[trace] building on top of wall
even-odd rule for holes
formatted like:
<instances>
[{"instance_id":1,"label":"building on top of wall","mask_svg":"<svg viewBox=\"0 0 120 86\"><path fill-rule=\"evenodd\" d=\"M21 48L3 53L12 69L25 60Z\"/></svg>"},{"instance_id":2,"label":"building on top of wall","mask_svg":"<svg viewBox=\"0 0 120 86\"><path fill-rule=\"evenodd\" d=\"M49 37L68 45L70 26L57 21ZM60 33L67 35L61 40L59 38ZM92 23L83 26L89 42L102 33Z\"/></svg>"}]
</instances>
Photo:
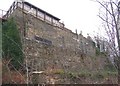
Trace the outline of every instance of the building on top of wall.
<instances>
[{"instance_id":1,"label":"building on top of wall","mask_svg":"<svg viewBox=\"0 0 120 86\"><path fill-rule=\"evenodd\" d=\"M90 38L86 38L81 34L74 33L70 30L66 28L64 24L60 22L60 19L45 11L33 5L28 2L22 0L16 1L11 5L11 6L4 17L5 18L15 17L13 18L15 19L22 38L22 41L24 41L24 39L34 41L38 43L41 43L50 46L52 45L58 47L64 48L75 51L80 51L78 52L84 53L88 55L93 55L95 54L95 50L92 41L88 39Z\"/></svg>"}]
</instances>

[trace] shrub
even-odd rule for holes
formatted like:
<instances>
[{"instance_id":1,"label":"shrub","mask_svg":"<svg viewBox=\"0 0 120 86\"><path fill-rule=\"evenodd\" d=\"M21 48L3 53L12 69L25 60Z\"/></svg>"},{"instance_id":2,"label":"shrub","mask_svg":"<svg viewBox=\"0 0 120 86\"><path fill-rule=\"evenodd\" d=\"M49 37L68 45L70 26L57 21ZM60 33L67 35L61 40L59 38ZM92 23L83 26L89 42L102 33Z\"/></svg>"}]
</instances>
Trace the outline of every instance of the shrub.
<instances>
[{"instance_id":1,"label":"shrub","mask_svg":"<svg viewBox=\"0 0 120 86\"><path fill-rule=\"evenodd\" d=\"M13 18L9 18L11 19L7 19L9 20L3 24L2 31L2 48L3 54L2 52L3 58L8 58L6 59L10 58L8 59L12 58L12 61L11 62L14 67L18 69L20 66L19 62L22 63L23 63L23 58L24 58L22 50L22 45L21 40L17 26Z\"/></svg>"}]
</instances>

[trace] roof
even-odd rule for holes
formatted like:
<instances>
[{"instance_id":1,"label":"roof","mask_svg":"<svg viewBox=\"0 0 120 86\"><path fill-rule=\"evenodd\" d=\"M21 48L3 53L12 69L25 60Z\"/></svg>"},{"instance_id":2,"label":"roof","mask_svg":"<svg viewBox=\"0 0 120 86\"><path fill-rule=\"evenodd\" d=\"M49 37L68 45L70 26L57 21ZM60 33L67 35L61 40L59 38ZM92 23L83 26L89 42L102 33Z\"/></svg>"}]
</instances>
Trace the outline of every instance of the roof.
<instances>
[{"instance_id":1,"label":"roof","mask_svg":"<svg viewBox=\"0 0 120 86\"><path fill-rule=\"evenodd\" d=\"M33 6L31 7L39 10L39 11L53 18L58 21L60 20L60 19L47 12L35 6L28 2L24 1L24 3L30 6Z\"/></svg>"}]
</instances>

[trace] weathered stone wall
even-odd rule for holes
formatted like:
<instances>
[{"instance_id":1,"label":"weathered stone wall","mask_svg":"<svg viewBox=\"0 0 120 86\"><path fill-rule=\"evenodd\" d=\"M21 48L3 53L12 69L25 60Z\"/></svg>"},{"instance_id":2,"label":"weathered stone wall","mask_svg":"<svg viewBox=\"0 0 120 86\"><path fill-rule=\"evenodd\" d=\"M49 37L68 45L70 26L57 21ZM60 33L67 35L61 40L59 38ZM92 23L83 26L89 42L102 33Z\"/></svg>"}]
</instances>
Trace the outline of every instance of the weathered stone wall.
<instances>
[{"instance_id":1,"label":"weathered stone wall","mask_svg":"<svg viewBox=\"0 0 120 86\"><path fill-rule=\"evenodd\" d=\"M29 74L29 83L34 83L39 84L37 83L59 84L63 83L64 84L70 84L76 83L77 80L79 84L80 83L83 82L79 80L85 80L84 79L84 77L81 79L78 76L78 79L73 79L74 77L71 78L71 74L68 73L72 71L73 75L80 72L81 71L85 72L85 70L89 71L90 73L99 69L103 69L104 66L102 65L105 65L105 59L103 58L95 58L95 46L93 42L90 37L86 38L83 35L74 33L70 30L64 27L61 27L63 28L54 25L51 23L45 21L47 20L42 19L42 20L35 15L28 13L28 11L25 11L20 8L16 8L10 15L10 17L14 17L18 26L20 33L23 45L23 49L25 56L25 62L24 64L26 68L25 69L25 73L27 73L26 75ZM28 68L28 73L26 71L27 67ZM36 71L40 73L35 73ZM64 73L66 73L65 77L64 74ZM69 75L70 77L66 76ZM87 84L87 79L86 82ZM92 59L91 57L92 55ZM27 66L26 65L27 62Z\"/></svg>"},{"instance_id":2,"label":"weathered stone wall","mask_svg":"<svg viewBox=\"0 0 120 86\"><path fill-rule=\"evenodd\" d=\"M29 73L30 74L32 74L33 71L49 71L55 69L61 69L66 72L69 71L78 72L84 68L85 68L82 63L82 61L85 57L82 55L93 56L95 55L95 50L91 40L90 40L86 38L81 35L76 34L64 27L65 28L60 28L51 24L48 23L40 19L39 19L32 15L23 11L19 8L17 8L11 15L10 17L14 17L18 26L18 30L19 29L22 41L25 55L26 56L25 60L25 62L27 58L27 61ZM46 75L41 75L41 76L36 79L38 79L38 83L43 83L48 80L45 79ZM86 66L90 71L94 67L92 63L91 63L87 65L91 65L89 68ZM35 82L32 80L34 76L30 75L30 81L32 83L31 81ZM44 42L43 42L44 40L48 40ZM48 44L44 43L47 42L48 42ZM36 35L37 39L35 37Z\"/></svg>"},{"instance_id":3,"label":"weathered stone wall","mask_svg":"<svg viewBox=\"0 0 120 86\"><path fill-rule=\"evenodd\" d=\"M40 19L39 19L32 15L28 13L23 12L19 7L18 9L14 11L12 15L14 16L20 29L22 38L23 38L25 34L25 38L26 36L27 38L32 40L33 39L35 40L34 36L35 36L48 40L52 42L52 45L59 47L68 48L73 49L71 50L76 51L76 49L79 49L81 53L82 52L88 55L92 55L92 57L95 53L95 50L93 46L89 40L81 35L76 34L66 28L60 28L56 26L56 27L51 24L48 23Z\"/></svg>"},{"instance_id":4,"label":"weathered stone wall","mask_svg":"<svg viewBox=\"0 0 120 86\"><path fill-rule=\"evenodd\" d=\"M28 59L28 66L30 74L34 71L44 71L44 73L40 74L33 74L30 76L32 80L31 79L30 83L34 82L33 83L47 83L47 81L46 77L49 76L53 75L55 74L50 72L52 71L55 72L55 70L61 70L58 72L68 72L66 73L73 72L78 73L84 69L91 70L89 71L93 70L92 71L98 68L96 66L93 62L92 64L92 59L94 58L82 57L81 56L81 52L78 50L74 51L69 48L65 48L59 47L52 45L51 46L42 44L37 42L38 41L32 40L30 40L26 39L25 41L26 45L25 47L26 55L26 59ZM70 80L68 79L63 82L65 83L71 83L69 82L65 82ZM36 80L34 81L34 77L37 77L37 82ZM102 65L100 64L96 65L100 67L99 65ZM58 83L62 83L61 81ZM102 69L102 66L101 67ZM60 76L59 77L60 79Z\"/></svg>"}]
</instances>

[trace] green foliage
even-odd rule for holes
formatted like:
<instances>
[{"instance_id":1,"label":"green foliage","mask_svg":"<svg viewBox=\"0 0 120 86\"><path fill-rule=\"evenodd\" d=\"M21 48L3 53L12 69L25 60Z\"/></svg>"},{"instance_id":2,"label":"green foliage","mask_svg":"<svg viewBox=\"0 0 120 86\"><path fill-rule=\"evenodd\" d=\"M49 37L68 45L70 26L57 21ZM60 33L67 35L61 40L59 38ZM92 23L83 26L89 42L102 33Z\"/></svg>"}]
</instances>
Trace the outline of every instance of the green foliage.
<instances>
[{"instance_id":1,"label":"green foliage","mask_svg":"<svg viewBox=\"0 0 120 86\"><path fill-rule=\"evenodd\" d=\"M104 78L104 74L102 74L102 73L98 71L99 72L94 73L92 77L93 78L98 79L96 78L100 79L103 79Z\"/></svg>"},{"instance_id":2,"label":"green foliage","mask_svg":"<svg viewBox=\"0 0 120 86\"><path fill-rule=\"evenodd\" d=\"M24 55L23 57L22 46L21 40L18 29L17 30L17 26L13 18L12 18L10 19L6 22L3 24L2 31L2 45L3 55L2 53L3 57L4 58L8 58L8 59L12 58L12 62L11 62L14 66L14 67L18 69L20 66L19 62L22 63L23 61Z\"/></svg>"},{"instance_id":3,"label":"green foliage","mask_svg":"<svg viewBox=\"0 0 120 86\"><path fill-rule=\"evenodd\" d=\"M61 75L65 73L63 69L56 69L58 70L54 70L54 74L61 74Z\"/></svg>"},{"instance_id":4,"label":"green foliage","mask_svg":"<svg viewBox=\"0 0 120 86\"><path fill-rule=\"evenodd\" d=\"M108 54L108 53L104 51L105 52L100 52L100 49L96 47L96 55L99 56L99 55L104 57L105 56L109 55Z\"/></svg>"},{"instance_id":5,"label":"green foliage","mask_svg":"<svg viewBox=\"0 0 120 86\"><path fill-rule=\"evenodd\" d=\"M116 68L111 64L106 64L104 67L105 70L110 71L116 71Z\"/></svg>"},{"instance_id":6,"label":"green foliage","mask_svg":"<svg viewBox=\"0 0 120 86\"><path fill-rule=\"evenodd\" d=\"M104 70L109 71L117 71L117 70L113 64L112 64L108 58L106 58L106 65L104 66Z\"/></svg>"},{"instance_id":7,"label":"green foliage","mask_svg":"<svg viewBox=\"0 0 120 86\"><path fill-rule=\"evenodd\" d=\"M76 78L77 78L77 73L69 72L67 73L69 74L66 73L68 77L73 79Z\"/></svg>"},{"instance_id":8,"label":"green foliage","mask_svg":"<svg viewBox=\"0 0 120 86\"><path fill-rule=\"evenodd\" d=\"M96 55L100 55L100 51L99 48L96 48Z\"/></svg>"},{"instance_id":9,"label":"green foliage","mask_svg":"<svg viewBox=\"0 0 120 86\"><path fill-rule=\"evenodd\" d=\"M93 47L95 47L95 43L96 42L92 41Z\"/></svg>"}]
</instances>

